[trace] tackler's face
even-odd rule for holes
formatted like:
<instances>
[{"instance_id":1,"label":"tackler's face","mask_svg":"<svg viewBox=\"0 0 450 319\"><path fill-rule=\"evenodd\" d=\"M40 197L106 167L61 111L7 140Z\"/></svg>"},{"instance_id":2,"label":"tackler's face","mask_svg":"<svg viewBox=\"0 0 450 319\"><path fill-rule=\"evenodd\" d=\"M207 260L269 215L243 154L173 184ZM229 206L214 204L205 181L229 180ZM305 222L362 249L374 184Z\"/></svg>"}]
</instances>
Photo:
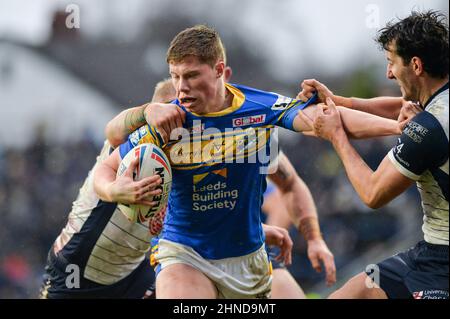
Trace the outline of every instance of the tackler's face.
<instances>
[{"instance_id":1,"label":"tackler's face","mask_svg":"<svg viewBox=\"0 0 450 319\"><path fill-rule=\"evenodd\" d=\"M389 50L386 50L386 57L388 62L387 69L387 78L394 80L398 83L402 94L403 99L410 101L418 101L419 98L417 88L417 78L416 74L414 70L414 66L412 61L404 61L396 52L396 47L394 43L389 46Z\"/></svg>"},{"instance_id":2,"label":"tackler's face","mask_svg":"<svg viewBox=\"0 0 450 319\"><path fill-rule=\"evenodd\" d=\"M209 108L210 104L215 102L220 83L218 79L222 74L218 74L217 70L209 65L210 64L200 62L198 58L194 56L188 56L180 62L171 62L169 65L169 69L173 84L176 90L177 97L181 105L186 108L189 112L193 112L199 114L205 114Z\"/></svg>"}]
</instances>

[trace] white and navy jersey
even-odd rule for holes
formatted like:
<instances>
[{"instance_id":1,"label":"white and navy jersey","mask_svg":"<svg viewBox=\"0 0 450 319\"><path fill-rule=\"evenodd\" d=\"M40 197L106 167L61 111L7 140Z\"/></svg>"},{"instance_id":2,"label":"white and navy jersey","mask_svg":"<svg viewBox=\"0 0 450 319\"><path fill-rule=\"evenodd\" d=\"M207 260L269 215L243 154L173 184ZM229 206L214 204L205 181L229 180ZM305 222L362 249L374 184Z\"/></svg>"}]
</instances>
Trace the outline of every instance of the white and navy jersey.
<instances>
[{"instance_id":1,"label":"white and navy jersey","mask_svg":"<svg viewBox=\"0 0 450 319\"><path fill-rule=\"evenodd\" d=\"M69 215L67 224L55 242L53 251L58 255L62 254L68 262L79 266L84 278L103 285L111 285L123 279L139 266L145 258L145 255L150 248L150 241L152 237L149 231L148 221L144 223L130 223L117 207L117 204L102 202L94 190L94 171L99 164L109 156L111 150L110 143L106 142L93 168L90 172L79 192L78 197L73 203L72 210Z\"/></svg>"},{"instance_id":2,"label":"white and navy jersey","mask_svg":"<svg viewBox=\"0 0 450 319\"><path fill-rule=\"evenodd\" d=\"M425 111L419 114L411 120L405 128L396 145L389 154L389 158L396 168L405 176L417 182L417 186L421 196L424 215L423 233L425 241L431 244L444 245L449 245L449 127L449 89L447 84L436 92L425 106Z\"/></svg>"}]
</instances>

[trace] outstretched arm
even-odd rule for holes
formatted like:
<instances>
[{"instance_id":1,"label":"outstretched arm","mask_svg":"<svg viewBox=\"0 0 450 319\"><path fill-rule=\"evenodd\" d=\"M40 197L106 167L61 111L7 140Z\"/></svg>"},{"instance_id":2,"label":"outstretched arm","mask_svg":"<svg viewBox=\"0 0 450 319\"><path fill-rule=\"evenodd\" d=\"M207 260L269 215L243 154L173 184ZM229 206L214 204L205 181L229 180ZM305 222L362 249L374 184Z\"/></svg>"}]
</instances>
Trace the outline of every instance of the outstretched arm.
<instances>
[{"instance_id":1,"label":"outstretched arm","mask_svg":"<svg viewBox=\"0 0 450 319\"><path fill-rule=\"evenodd\" d=\"M297 97L302 100L306 100L312 96L317 91L319 102L325 103L327 97L331 98L335 104L348 108L377 115L386 118L396 120L398 119L404 100L400 97L379 97L368 99L364 99L352 97L349 98L336 95L322 83L314 79L303 80L301 87L302 90Z\"/></svg>"},{"instance_id":2,"label":"outstretched arm","mask_svg":"<svg viewBox=\"0 0 450 319\"><path fill-rule=\"evenodd\" d=\"M366 205L374 209L378 208L386 204L403 192L415 182L404 176L396 169L387 155L375 172L371 170L361 157L351 145L341 123L340 114L330 98L328 101L329 111L326 115L320 108L319 114L315 121L314 126L317 135L330 141L344 164L345 169L350 181L361 199Z\"/></svg>"},{"instance_id":3,"label":"outstretched arm","mask_svg":"<svg viewBox=\"0 0 450 319\"><path fill-rule=\"evenodd\" d=\"M399 135L401 134L401 130L397 121L383 118L382 117L359 111L354 110L343 107L337 107L341 116L343 127L345 131L351 138L360 139L384 136ZM313 105L308 107L302 111L300 111L294 121L294 129L298 132L308 133L313 133L313 123L319 105Z\"/></svg>"},{"instance_id":4,"label":"outstretched arm","mask_svg":"<svg viewBox=\"0 0 450 319\"><path fill-rule=\"evenodd\" d=\"M298 94L297 98L304 101L311 97L316 91L319 102L325 103L326 98L331 98L336 105L364 112L383 117L388 119L397 120L402 130L408 121L423 110L415 103L407 101L400 97L378 97L366 99L351 97L349 98L336 95L322 83L314 79L310 79L308 80L304 80L301 85L302 91Z\"/></svg>"},{"instance_id":5,"label":"outstretched arm","mask_svg":"<svg viewBox=\"0 0 450 319\"><path fill-rule=\"evenodd\" d=\"M334 257L328 248L321 235L316 207L313 198L309 189L302 179L298 175L287 157L281 152L278 161L278 168L276 172L268 176L278 187L289 214L293 223L306 240L308 245L308 256L315 270L319 272L322 272L321 261L324 264L327 276L327 284L330 285L334 284L336 280L336 270L334 262Z\"/></svg>"}]
</instances>

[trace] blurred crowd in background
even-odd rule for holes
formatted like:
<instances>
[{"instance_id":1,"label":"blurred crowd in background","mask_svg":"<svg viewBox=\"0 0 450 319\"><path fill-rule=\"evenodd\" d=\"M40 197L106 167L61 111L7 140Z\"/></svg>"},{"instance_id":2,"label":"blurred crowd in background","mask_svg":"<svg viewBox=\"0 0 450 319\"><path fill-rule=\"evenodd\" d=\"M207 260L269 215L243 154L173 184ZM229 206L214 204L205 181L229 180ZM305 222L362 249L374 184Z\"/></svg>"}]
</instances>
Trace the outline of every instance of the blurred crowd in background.
<instances>
[{"instance_id":1,"label":"blurred crowd in background","mask_svg":"<svg viewBox=\"0 0 450 319\"><path fill-rule=\"evenodd\" d=\"M275 73L277 61L287 58L283 54L275 59L274 51L289 51L289 37L285 46L268 53L256 48L255 41L270 42L274 34L267 31L276 21L268 22L257 36L250 32L241 32L232 28L227 21L215 21L216 14L205 20L201 9L184 11L173 6L174 1L156 1L161 7L158 14L149 15L131 25L132 37L114 23L112 29L123 38L98 31L93 36L82 29L68 29L66 25L67 13L62 5L53 9L46 19L49 25L48 36L38 43L28 43L11 33L6 38L0 30L0 298L36 298L48 250L64 225L72 204L102 145L103 130L107 120L124 108L143 104L151 98L154 85L168 75L164 54L171 37L186 27L205 22L215 27L222 33L230 64L235 72L231 81L295 97L302 78L317 77L340 95L366 97L400 94L398 88L384 78L385 62L382 54L373 42L367 49L380 57L370 60L361 52L358 63L343 64L339 72L327 72L320 67L320 61L311 62L300 72L293 66L295 74ZM420 227L422 217L418 193L412 188L385 208L373 211L364 206L349 183L339 159L330 145L323 141L282 131L280 135L281 147L310 188L317 205L324 238L335 256L339 281L362 270L360 257L369 253L375 254L375 261L395 250L393 246L401 242L404 246L413 245L422 235ZM289 231L294 240L294 263L289 269L310 296L326 297L324 275L315 273L307 258L305 242L294 228ZM395 137L354 142L356 147L372 168L376 167L395 142ZM315 42L326 41L317 37L303 42L309 57L314 56ZM407 14L420 1L404 0L401 12ZM147 2L136 0L138 8L123 11L128 16L132 10L138 16ZM396 13L386 14L388 1L379 0L381 11L392 20ZM434 1L435 7L448 13L448 2ZM243 9L252 12L251 4L262 10L257 1L249 1ZM360 12L352 12L347 21L366 14L363 6ZM89 12L89 3L83 0L82 12ZM172 9L170 20L160 12ZM299 37L306 28L288 35ZM106 9L109 2L99 1ZM259 20L248 18L254 25ZM275 7L269 2L267 10ZM274 35L284 39L283 34Z\"/></svg>"}]
</instances>

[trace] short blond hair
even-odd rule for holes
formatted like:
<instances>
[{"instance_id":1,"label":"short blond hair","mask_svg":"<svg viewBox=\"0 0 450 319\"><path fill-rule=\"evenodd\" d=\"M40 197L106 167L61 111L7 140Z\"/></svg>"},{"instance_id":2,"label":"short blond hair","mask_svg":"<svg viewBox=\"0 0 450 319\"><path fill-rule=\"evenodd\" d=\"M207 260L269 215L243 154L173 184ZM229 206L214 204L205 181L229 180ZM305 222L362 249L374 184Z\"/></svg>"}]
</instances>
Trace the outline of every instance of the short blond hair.
<instances>
[{"instance_id":1,"label":"short blond hair","mask_svg":"<svg viewBox=\"0 0 450 319\"><path fill-rule=\"evenodd\" d=\"M166 79L157 83L155 87L154 92L152 99L152 102L159 103L163 103L171 101L176 99L176 91L174 87L171 79Z\"/></svg>"},{"instance_id":2,"label":"short blond hair","mask_svg":"<svg viewBox=\"0 0 450 319\"><path fill-rule=\"evenodd\" d=\"M208 64L212 67L220 60L223 60L226 65L226 56L224 47L221 39L217 31L205 25L196 25L196 26L186 29L179 33L172 41L167 53L167 63L176 62L176 63L180 62L189 56L194 56L198 58L200 62Z\"/></svg>"}]
</instances>

